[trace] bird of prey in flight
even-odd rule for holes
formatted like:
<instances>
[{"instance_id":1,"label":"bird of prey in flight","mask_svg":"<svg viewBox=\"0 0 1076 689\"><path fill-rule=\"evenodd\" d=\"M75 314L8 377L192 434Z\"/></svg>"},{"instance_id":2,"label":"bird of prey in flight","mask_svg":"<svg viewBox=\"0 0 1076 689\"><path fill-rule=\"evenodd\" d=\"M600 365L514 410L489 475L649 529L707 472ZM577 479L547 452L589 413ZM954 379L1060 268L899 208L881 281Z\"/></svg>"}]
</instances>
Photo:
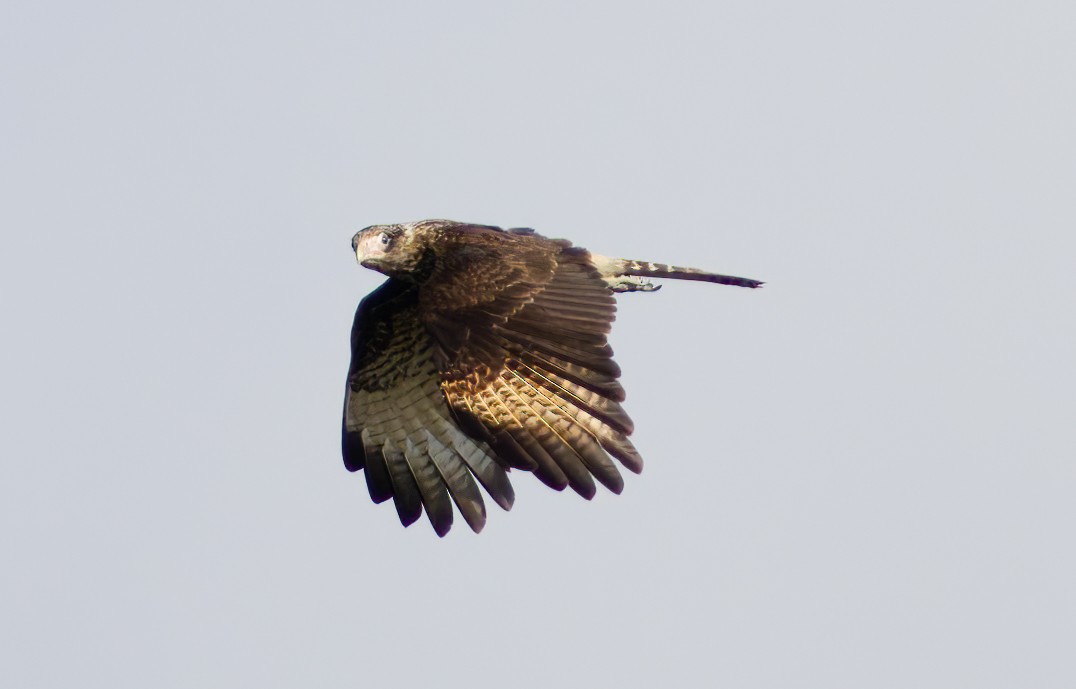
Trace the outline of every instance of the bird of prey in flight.
<instances>
[{"instance_id":1,"label":"bird of prey in flight","mask_svg":"<svg viewBox=\"0 0 1076 689\"><path fill-rule=\"evenodd\" d=\"M568 486L588 500L596 493L595 480L619 494L625 485L614 460L638 474L643 460L628 439L634 425L620 405L625 396L607 339L615 313L614 293L658 290L646 278L672 278L757 288L761 281L654 263L608 258L525 229L509 229L443 220L424 221L372 226L355 233L351 245L361 265L387 275L389 279L360 302L354 320L343 413L342 460L349 471L363 470L370 495L376 504L392 498L402 524L411 525L425 512L439 537L452 527L455 507L475 533L483 528L487 515L480 487L503 509L510 510L515 496L507 474L510 468L533 472L545 484L559 491Z\"/></svg>"}]
</instances>

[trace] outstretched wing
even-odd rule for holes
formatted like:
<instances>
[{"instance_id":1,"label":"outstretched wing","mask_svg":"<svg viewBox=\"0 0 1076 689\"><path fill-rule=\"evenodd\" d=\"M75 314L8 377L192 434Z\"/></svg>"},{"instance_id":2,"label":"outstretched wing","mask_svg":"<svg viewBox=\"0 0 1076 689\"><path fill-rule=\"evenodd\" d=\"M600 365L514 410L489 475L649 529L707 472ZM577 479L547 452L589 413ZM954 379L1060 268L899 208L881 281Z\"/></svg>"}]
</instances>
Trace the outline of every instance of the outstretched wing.
<instances>
[{"instance_id":1,"label":"outstretched wing","mask_svg":"<svg viewBox=\"0 0 1076 689\"><path fill-rule=\"evenodd\" d=\"M475 483L475 477L497 503L509 510L515 497L504 468L495 463L488 446L462 432L454 423L439 386L440 378L434 363L430 338L419 317L416 287L391 278L359 303L352 331L352 356L345 393L342 448L345 467L351 471L364 470L371 498L378 503L393 497L401 522L406 526L418 519L424 509L438 535L445 535L453 523L453 501L473 531L480 531L485 522L486 514L482 496Z\"/></svg>"},{"instance_id":2,"label":"outstretched wing","mask_svg":"<svg viewBox=\"0 0 1076 689\"><path fill-rule=\"evenodd\" d=\"M533 471L546 484L559 490L569 486L589 500L595 493L594 478L619 494L624 482L610 455L634 472L641 471L643 461L628 439L633 424L619 404L625 397L607 339L616 310L613 293L591 263L587 251L525 231L502 232L488 228L464 228L456 240L469 244L467 250L454 252L454 262L443 262L422 289L437 285L437 292L420 295L421 316L436 344L434 351L445 397L463 429L492 448L510 466Z\"/></svg>"}]
</instances>

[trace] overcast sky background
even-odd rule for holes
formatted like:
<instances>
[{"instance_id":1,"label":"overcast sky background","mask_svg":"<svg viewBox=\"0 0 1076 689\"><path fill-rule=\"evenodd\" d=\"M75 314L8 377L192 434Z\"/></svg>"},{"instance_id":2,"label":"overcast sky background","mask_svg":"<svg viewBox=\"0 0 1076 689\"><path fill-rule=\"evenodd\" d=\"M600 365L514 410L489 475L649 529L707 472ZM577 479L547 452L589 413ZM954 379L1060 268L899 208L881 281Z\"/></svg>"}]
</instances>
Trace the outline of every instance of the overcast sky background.
<instances>
[{"instance_id":1,"label":"overcast sky background","mask_svg":"<svg viewBox=\"0 0 1076 689\"><path fill-rule=\"evenodd\" d=\"M1076 11L1071 2L513 2L95 3L7 1L0 13L2 294L0 545L0 674L9 687L705 687L1066 688L1076 685L1076 277ZM767 280L762 291L670 281L660 293L623 296L612 338L647 469L617 497L602 491L592 503L514 473L518 503L475 536L461 523L441 541L425 519L405 531L391 506L370 503L362 476L346 473L339 458L339 420L353 307L382 278L356 266L350 235L367 225L431 217L530 227L606 254L690 265Z\"/></svg>"}]
</instances>

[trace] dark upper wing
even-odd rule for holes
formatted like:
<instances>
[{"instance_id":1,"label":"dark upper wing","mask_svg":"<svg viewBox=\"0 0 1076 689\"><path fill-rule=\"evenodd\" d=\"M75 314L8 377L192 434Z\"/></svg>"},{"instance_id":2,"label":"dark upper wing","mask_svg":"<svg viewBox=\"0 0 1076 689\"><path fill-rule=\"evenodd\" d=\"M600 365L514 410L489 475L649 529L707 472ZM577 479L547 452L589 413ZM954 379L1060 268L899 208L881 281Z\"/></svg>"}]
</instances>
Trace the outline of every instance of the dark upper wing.
<instances>
[{"instance_id":1,"label":"dark upper wing","mask_svg":"<svg viewBox=\"0 0 1076 689\"><path fill-rule=\"evenodd\" d=\"M643 462L627 438L633 425L619 403L624 396L607 338L616 311L612 292L590 262L588 252L532 234L498 233L492 236L483 235L477 249L456 253L452 262L446 261L422 288L420 314L436 343L435 354L446 399L464 429L490 446L506 464L535 472L542 481L559 490L568 485L588 499L595 493L594 477L615 492L622 490L623 480L609 454L637 473ZM425 291L436 284L433 298Z\"/></svg>"},{"instance_id":2,"label":"dark upper wing","mask_svg":"<svg viewBox=\"0 0 1076 689\"><path fill-rule=\"evenodd\" d=\"M429 336L418 317L417 289L407 283L390 279L360 302L352 329L352 354L344 400L342 449L345 466L353 472L364 468L370 495L376 503L393 498L402 524L410 525L425 511L439 536L447 532L453 521L452 501L475 532L485 524L485 508L475 477L502 507L509 510L514 497L504 469L493 460L489 447L462 432L454 423L441 391Z\"/></svg>"}]
</instances>

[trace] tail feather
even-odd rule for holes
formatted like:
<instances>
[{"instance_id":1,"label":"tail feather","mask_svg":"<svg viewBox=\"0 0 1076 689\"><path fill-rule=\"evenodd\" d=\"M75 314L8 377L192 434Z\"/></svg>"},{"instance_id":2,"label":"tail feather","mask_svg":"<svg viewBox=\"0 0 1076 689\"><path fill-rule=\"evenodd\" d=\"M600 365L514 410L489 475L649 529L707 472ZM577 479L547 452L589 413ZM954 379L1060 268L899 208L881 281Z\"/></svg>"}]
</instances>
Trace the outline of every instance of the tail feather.
<instances>
[{"instance_id":1,"label":"tail feather","mask_svg":"<svg viewBox=\"0 0 1076 689\"><path fill-rule=\"evenodd\" d=\"M761 287L765 282L748 278L713 273L693 268L674 266L659 263L622 259L615 259L592 254L592 261L604 278L614 278L624 276L682 279L753 288Z\"/></svg>"}]
</instances>

